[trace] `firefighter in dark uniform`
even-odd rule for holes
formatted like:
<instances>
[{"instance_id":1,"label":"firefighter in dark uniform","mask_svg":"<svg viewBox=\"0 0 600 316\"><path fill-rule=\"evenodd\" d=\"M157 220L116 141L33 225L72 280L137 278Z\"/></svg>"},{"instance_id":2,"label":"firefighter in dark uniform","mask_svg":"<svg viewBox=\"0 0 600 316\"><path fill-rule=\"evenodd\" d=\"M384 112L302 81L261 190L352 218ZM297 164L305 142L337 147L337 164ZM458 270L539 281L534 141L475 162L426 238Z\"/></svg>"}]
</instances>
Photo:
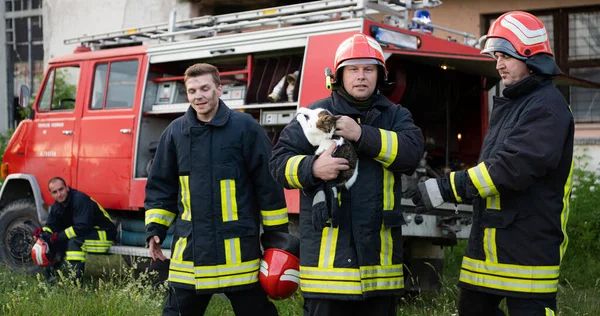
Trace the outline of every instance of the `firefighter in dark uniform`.
<instances>
[{"instance_id":1,"label":"firefighter in dark uniform","mask_svg":"<svg viewBox=\"0 0 600 316\"><path fill-rule=\"evenodd\" d=\"M423 152L424 144L422 132L414 123L409 111L380 94L377 88L388 79L382 48L373 38L358 33L343 41L337 50L334 64L336 73L331 96L311 104L309 108L324 108L336 115L341 115L336 124L336 134L344 137L353 143L359 155L358 179L350 189L341 188L337 209L325 222L312 203L320 199L316 191L327 181L335 181L339 172L349 168L347 159L332 157L333 147L318 156L314 155L315 148L308 142L298 121L294 120L285 127L274 149L270 171L286 188L303 190L300 196L300 287L304 300L304 315L395 315L396 304L395 297L404 291L401 224L405 224L401 208L401 174L411 174L415 169Z\"/></svg>"},{"instance_id":2,"label":"firefighter in dark uniform","mask_svg":"<svg viewBox=\"0 0 600 316\"><path fill-rule=\"evenodd\" d=\"M43 239L49 244L52 251L61 254L61 259L65 259L75 271L76 280L81 282L84 270L86 253L106 253L113 244L116 237L116 228L110 216L100 204L84 193L71 188L67 186L65 180L56 176L49 181L48 186L50 192L55 201L52 205L48 218L44 226L34 231L34 236ZM61 260L54 265L45 269L46 277L52 277Z\"/></svg>"},{"instance_id":3,"label":"firefighter in dark uniform","mask_svg":"<svg viewBox=\"0 0 600 316\"><path fill-rule=\"evenodd\" d=\"M229 109L219 98L223 93L217 68L208 64L196 64L186 69L184 81L191 106L183 116L173 121L161 135L152 168L146 186L146 235L153 259L165 260L160 247L170 225L175 224L169 270L169 292L162 315L200 315L204 313L213 293L225 293L230 300L236 315L277 315L277 311L258 282L260 261L262 254L259 239L261 223L265 232L288 232L288 218L283 189L268 172L272 145L262 128L250 115Z\"/></svg>"},{"instance_id":4,"label":"firefighter in dark uniform","mask_svg":"<svg viewBox=\"0 0 600 316\"><path fill-rule=\"evenodd\" d=\"M547 32L542 22L530 13L514 11L500 16L491 26L482 53L492 55L497 61L496 67L506 87L503 91L503 97L495 97L488 130L485 137L478 165L465 171L451 172L441 179L431 179L422 184L413 201L430 209L446 201L457 203L473 202L473 223L466 253L462 263L459 284L461 290L459 304L459 315L504 315L497 306L505 297L510 315L555 315L560 263L564 256L568 241L566 231L572 185L574 122L567 102L550 80L561 72L554 61Z\"/></svg>"}]
</instances>

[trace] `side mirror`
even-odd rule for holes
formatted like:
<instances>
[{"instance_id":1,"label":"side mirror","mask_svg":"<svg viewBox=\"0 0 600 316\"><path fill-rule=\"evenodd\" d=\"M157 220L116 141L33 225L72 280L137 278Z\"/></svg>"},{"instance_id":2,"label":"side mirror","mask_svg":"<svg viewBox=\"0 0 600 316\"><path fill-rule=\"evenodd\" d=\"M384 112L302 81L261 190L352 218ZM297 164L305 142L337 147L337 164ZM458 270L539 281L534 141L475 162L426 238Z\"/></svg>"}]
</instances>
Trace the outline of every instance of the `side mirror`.
<instances>
[{"instance_id":1,"label":"side mirror","mask_svg":"<svg viewBox=\"0 0 600 316\"><path fill-rule=\"evenodd\" d=\"M25 85L21 85L20 87L19 94L19 101L18 99L19 105L20 107L25 108L29 106L29 102L30 96L31 96L29 87Z\"/></svg>"}]
</instances>

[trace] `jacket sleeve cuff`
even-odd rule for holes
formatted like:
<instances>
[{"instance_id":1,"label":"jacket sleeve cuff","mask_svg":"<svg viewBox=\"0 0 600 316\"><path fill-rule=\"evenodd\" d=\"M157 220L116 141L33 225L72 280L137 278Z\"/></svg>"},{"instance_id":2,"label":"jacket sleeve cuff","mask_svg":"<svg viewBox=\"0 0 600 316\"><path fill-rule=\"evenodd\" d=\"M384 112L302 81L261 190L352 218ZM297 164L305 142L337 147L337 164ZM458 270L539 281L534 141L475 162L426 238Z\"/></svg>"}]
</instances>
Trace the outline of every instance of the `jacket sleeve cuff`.
<instances>
[{"instance_id":1,"label":"jacket sleeve cuff","mask_svg":"<svg viewBox=\"0 0 600 316\"><path fill-rule=\"evenodd\" d=\"M381 141L380 138L380 134L377 128L370 126L364 125L360 125L362 130L361 135L357 143L357 151L371 158L375 157L379 154Z\"/></svg>"}]
</instances>

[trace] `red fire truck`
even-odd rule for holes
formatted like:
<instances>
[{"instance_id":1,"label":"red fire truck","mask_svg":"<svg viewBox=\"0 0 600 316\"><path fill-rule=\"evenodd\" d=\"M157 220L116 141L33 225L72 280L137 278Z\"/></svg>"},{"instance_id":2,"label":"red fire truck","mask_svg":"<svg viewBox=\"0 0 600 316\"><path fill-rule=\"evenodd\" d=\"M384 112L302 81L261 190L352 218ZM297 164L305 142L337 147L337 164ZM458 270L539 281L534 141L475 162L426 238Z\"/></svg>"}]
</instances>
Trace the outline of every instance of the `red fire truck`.
<instances>
[{"instance_id":1,"label":"red fire truck","mask_svg":"<svg viewBox=\"0 0 600 316\"><path fill-rule=\"evenodd\" d=\"M296 109L329 95L325 83L324 68L332 67L335 50L340 42L351 34L361 32L376 38L383 46L390 78L397 85L383 92L392 100L408 108L426 136L427 151L417 172L403 179L407 188L426 177L436 176L449 169L458 169L473 165L477 159L488 121L488 92L499 80L493 60L480 54L479 49L466 44L477 42L473 36L458 32L465 37L465 43L437 38L430 34L435 27L426 21L407 17L411 9L440 5L438 0L410 1L391 1L385 4L364 0L331 0L216 16L205 16L177 22L174 13L168 23L66 40L66 44L81 43L72 54L51 59L29 118L20 123L7 147L1 168L4 181L0 194L0 258L11 267L35 270L29 255L33 230L45 221L53 201L45 185L54 176L62 176L69 185L90 195L111 213L119 229L119 243L110 249L110 253L137 256L148 256L144 238L144 188L158 138L169 123L184 113L188 106L182 75L187 67L200 61L218 66L224 86L222 99L230 107L250 114L263 126L266 133L275 141L283 127L294 118ZM470 226L469 207L443 206L437 214L425 215L410 214L413 206L409 199L403 199L407 227L403 227L407 265L413 278L407 281L407 288L433 289L438 286L437 277L443 263L443 246L455 244L457 238L467 238ZM299 191L290 189L286 194L292 225L297 222L299 207ZM401 23L411 23L414 29L408 31ZM169 248L170 237L163 246ZM420 285L410 282L419 279Z\"/></svg>"}]
</instances>

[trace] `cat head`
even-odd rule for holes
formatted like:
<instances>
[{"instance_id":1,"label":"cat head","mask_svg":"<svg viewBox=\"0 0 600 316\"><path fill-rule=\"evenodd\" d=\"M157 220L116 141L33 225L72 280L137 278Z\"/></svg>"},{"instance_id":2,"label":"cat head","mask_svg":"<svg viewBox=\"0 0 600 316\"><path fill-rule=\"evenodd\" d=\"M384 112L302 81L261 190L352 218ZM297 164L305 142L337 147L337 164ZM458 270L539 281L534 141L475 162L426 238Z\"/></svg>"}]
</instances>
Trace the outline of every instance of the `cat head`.
<instances>
[{"instance_id":1,"label":"cat head","mask_svg":"<svg viewBox=\"0 0 600 316\"><path fill-rule=\"evenodd\" d=\"M332 114L328 111L325 110L318 113L318 118L316 123L316 127L320 130L327 134L329 134L330 138L332 137L334 132L335 132L336 123L340 116L336 116Z\"/></svg>"}]
</instances>

